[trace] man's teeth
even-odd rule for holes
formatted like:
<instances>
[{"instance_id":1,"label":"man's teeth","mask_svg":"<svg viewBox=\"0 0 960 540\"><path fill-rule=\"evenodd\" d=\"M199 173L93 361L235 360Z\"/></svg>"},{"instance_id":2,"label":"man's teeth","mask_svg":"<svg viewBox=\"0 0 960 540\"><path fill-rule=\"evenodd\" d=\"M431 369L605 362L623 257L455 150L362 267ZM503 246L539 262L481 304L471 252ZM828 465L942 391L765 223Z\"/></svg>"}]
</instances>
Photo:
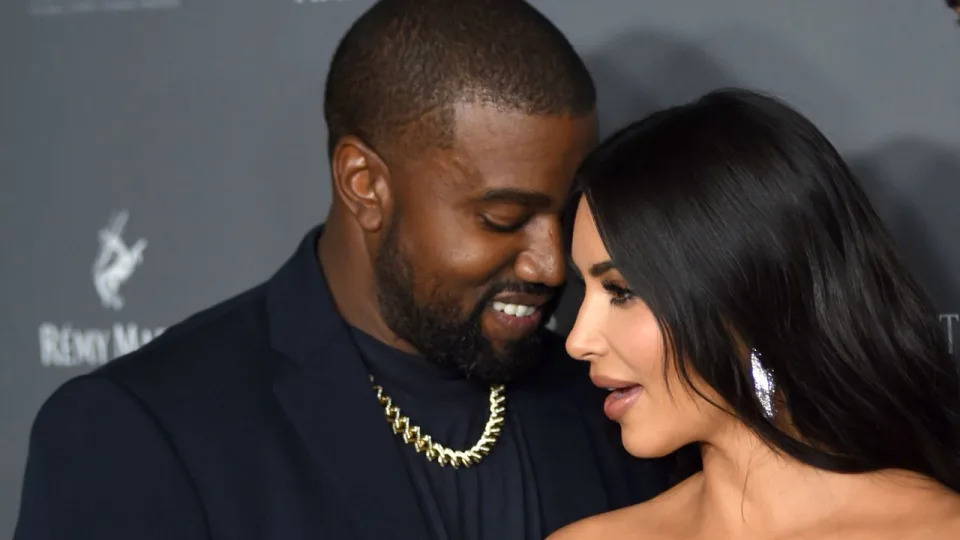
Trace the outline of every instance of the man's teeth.
<instances>
[{"instance_id":1,"label":"man's teeth","mask_svg":"<svg viewBox=\"0 0 960 540\"><path fill-rule=\"evenodd\" d=\"M536 311L536 307L532 306L506 303L500 302L493 302L492 307L496 310L511 315L519 317L523 317L532 315Z\"/></svg>"}]
</instances>

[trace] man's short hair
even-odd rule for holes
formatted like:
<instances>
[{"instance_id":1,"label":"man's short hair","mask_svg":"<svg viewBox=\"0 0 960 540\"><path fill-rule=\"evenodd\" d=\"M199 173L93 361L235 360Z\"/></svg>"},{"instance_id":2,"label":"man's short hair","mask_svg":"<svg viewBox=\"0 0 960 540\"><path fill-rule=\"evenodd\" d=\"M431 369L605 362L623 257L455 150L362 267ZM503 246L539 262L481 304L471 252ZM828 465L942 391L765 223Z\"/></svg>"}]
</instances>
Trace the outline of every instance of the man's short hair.
<instances>
[{"instance_id":1,"label":"man's short hair","mask_svg":"<svg viewBox=\"0 0 960 540\"><path fill-rule=\"evenodd\" d=\"M328 151L331 157L340 137L355 135L379 152L407 151L420 145L447 146L453 141L453 105L458 102L477 103L532 115L584 115L595 109L596 91L587 67L566 38L545 16L523 0L381 0L361 16L343 37L333 57L327 79L324 108L328 129Z\"/></svg>"}]
</instances>

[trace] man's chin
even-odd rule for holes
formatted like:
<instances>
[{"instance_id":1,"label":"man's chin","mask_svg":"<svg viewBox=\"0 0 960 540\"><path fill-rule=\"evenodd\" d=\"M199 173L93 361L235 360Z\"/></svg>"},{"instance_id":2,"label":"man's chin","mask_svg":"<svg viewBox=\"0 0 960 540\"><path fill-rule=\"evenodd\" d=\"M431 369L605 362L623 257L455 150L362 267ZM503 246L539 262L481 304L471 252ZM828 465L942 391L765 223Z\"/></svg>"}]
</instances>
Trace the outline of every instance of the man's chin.
<instances>
[{"instance_id":1,"label":"man's chin","mask_svg":"<svg viewBox=\"0 0 960 540\"><path fill-rule=\"evenodd\" d=\"M537 332L534 333L522 340L488 341L489 350L488 354L484 355L473 365L469 376L491 382L504 383L511 382L519 378L540 364L543 356L543 348Z\"/></svg>"},{"instance_id":2,"label":"man's chin","mask_svg":"<svg viewBox=\"0 0 960 540\"><path fill-rule=\"evenodd\" d=\"M508 384L520 379L534 368L537 362L535 359L529 359L517 364L502 364L495 366L486 365L480 366L475 366L466 373L466 377L471 380L491 384Z\"/></svg>"},{"instance_id":3,"label":"man's chin","mask_svg":"<svg viewBox=\"0 0 960 540\"><path fill-rule=\"evenodd\" d=\"M509 339L497 338L483 334L488 344L489 349L499 358L504 359L511 358L528 350L537 348L540 341L539 328L518 339Z\"/></svg>"}]
</instances>

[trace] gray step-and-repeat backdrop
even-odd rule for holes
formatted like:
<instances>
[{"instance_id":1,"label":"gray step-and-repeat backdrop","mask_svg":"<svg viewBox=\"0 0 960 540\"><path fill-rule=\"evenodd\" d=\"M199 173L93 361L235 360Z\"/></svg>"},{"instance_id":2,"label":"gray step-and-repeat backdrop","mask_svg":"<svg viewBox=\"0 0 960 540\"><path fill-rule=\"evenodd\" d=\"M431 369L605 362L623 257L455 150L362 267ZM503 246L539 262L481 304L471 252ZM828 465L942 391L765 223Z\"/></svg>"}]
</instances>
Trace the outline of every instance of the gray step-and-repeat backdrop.
<instances>
[{"instance_id":1,"label":"gray step-and-repeat backdrop","mask_svg":"<svg viewBox=\"0 0 960 540\"><path fill-rule=\"evenodd\" d=\"M21 0L0 6L0 297L4 306L0 331L0 537L13 532L30 424L42 401L63 381L139 347L185 316L265 279L284 261L308 227L324 219L329 197L322 104L323 83L329 58L341 33L372 0ZM598 82L604 133L657 108L690 99L718 86L745 86L773 92L792 102L822 127L856 167L913 265L938 302L943 331L960 339L960 29L942 0L540 0L534 2L564 30L586 58ZM560 311L560 329L568 327L573 301Z\"/></svg>"}]
</instances>

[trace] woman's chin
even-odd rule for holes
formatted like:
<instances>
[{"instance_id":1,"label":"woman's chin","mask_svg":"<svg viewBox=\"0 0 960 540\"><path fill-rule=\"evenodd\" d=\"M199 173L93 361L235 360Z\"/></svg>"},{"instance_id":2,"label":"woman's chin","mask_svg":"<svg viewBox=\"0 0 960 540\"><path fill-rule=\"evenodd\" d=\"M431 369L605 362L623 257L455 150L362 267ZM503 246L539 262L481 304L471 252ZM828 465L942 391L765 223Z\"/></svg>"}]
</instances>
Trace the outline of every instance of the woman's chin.
<instances>
[{"instance_id":1,"label":"woman's chin","mask_svg":"<svg viewBox=\"0 0 960 540\"><path fill-rule=\"evenodd\" d=\"M652 459L664 457L674 452L686 444L675 444L674 442L663 439L655 439L648 436L644 437L632 434L627 429L622 429L621 434L621 440L625 450L631 455L637 458L646 459Z\"/></svg>"}]
</instances>

